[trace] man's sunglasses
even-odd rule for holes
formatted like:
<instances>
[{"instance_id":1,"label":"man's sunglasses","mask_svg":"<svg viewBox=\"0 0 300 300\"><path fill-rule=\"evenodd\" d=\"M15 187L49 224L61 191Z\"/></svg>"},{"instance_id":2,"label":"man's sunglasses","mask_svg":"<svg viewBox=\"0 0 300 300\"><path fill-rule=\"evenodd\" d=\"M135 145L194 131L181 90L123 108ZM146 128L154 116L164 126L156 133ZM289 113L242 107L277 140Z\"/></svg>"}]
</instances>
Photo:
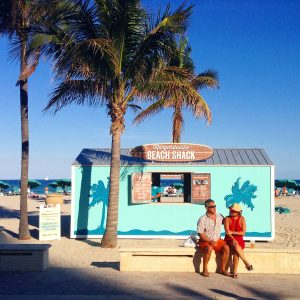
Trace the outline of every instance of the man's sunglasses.
<instances>
[{"instance_id":1,"label":"man's sunglasses","mask_svg":"<svg viewBox=\"0 0 300 300\"><path fill-rule=\"evenodd\" d=\"M207 208L216 208L216 205L212 205L214 206L207 206Z\"/></svg>"}]
</instances>

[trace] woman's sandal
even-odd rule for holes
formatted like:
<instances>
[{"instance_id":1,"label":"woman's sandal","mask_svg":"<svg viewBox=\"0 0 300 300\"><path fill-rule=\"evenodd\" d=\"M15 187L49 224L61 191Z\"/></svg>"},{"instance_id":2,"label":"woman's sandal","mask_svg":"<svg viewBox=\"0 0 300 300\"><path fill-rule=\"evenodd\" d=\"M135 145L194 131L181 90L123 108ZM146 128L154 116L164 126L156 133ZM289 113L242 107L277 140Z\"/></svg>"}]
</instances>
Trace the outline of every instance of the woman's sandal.
<instances>
[{"instance_id":1,"label":"woman's sandal","mask_svg":"<svg viewBox=\"0 0 300 300\"><path fill-rule=\"evenodd\" d=\"M232 277L234 279L238 279L238 275L237 274L233 274Z\"/></svg>"},{"instance_id":2,"label":"woman's sandal","mask_svg":"<svg viewBox=\"0 0 300 300\"><path fill-rule=\"evenodd\" d=\"M246 266L246 269L249 271L253 271L253 266L251 264L250 266Z\"/></svg>"}]
</instances>

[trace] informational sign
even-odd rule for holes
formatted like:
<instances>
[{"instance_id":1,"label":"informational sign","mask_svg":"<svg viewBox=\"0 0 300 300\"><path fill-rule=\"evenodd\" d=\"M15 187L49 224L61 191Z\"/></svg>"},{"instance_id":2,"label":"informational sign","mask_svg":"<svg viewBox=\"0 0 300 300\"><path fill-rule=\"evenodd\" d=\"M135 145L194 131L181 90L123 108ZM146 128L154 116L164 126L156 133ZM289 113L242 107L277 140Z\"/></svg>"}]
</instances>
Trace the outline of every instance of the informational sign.
<instances>
[{"instance_id":1,"label":"informational sign","mask_svg":"<svg viewBox=\"0 0 300 300\"><path fill-rule=\"evenodd\" d=\"M39 220L39 240L53 240L60 239L61 237L61 225L60 210L60 206L61 205L58 204L54 205L40 205Z\"/></svg>"},{"instance_id":2,"label":"informational sign","mask_svg":"<svg viewBox=\"0 0 300 300\"><path fill-rule=\"evenodd\" d=\"M149 144L143 145L133 148L130 152L132 156L141 158L147 160L155 161L174 162L186 162L203 160L207 159L213 155L213 149L207 146L203 145L192 144L174 143L165 143L163 144Z\"/></svg>"},{"instance_id":3,"label":"informational sign","mask_svg":"<svg viewBox=\"0 0 300 300\"><path fill-rule=\"evenodd\" d=\"M152 174L150 173L132 173L131 177L132 179L132 202L133 204L144 203L150 203L151 201L151 196L152 178Z\"/></svg>"},{"instance_id":4,"label":"informational sign","mask_svg":"<svg viewBox=\"0 0 300 300\"><path fill-rule=\"evenodd\" d=\"M192 203L203 203L207 200L211 198L211 178L209 173L192 173Z\"/></svg>"}]
</instances>

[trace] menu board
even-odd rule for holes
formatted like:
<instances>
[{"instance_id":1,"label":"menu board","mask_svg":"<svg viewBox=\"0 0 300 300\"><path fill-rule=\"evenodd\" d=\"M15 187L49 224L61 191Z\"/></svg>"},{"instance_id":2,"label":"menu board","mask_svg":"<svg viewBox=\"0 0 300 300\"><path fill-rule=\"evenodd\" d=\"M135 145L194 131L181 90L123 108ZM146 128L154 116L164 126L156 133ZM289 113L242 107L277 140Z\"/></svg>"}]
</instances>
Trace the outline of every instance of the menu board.
<instances>
[{"instance_id":1,"label":"menu board","mask_svg":"<svg viewBox=\"0 0 300 300\"><path fill-rule=\"evenodd\" d=\"M203 203L207 200L211 198L211 178L209 173L192 173L192 203Z\"/></svg>"},{"instance_id":2,"label":"menu board","mask_svg":"<svg viewBox=\"0 0 300 300\"><path fill-rule=\"evenodd\" d=\"M132 196L131 203L135 204L144 203L150 203L151 201L151 196L152 178L152 174L150 173L132 173L131 177L132 185Z\"/></svg>"},{"instance_id":3,"label":"menu board","mask_svg":"<svg viewBox=\"0 0 300 300\"><path fill-rule=\"evenodd\" d=\"M39 240L53 240L60 239L61 237L61 232L60 211L60 204L53 205L51 204L49 205L40 205L39 210Z\"/></svg>"}]
</instances>

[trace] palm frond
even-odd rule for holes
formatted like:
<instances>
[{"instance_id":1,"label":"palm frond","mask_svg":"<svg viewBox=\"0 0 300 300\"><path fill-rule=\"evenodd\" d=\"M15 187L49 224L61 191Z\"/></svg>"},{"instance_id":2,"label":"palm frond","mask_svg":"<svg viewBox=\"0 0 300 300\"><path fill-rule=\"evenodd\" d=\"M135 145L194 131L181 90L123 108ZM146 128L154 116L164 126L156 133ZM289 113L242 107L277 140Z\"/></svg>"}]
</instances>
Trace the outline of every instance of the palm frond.
<instances>
[{"instance_id":1,"label":"palm frond","mask_svg":"<svg viewBox=\"0 0 300 300\"><path fill-rule=\"evenodd\" d=\"M128 107L132 109L133 112L136 112L142 110L142 109L139 105L133 104L128 104Z\"/></svg>"},{"instance_id":2,"label":"palm frond","mask_svg":"<svg viewBox=\"0 0 300 300\"><path fill-rule=\"evenodd\" d=\"M207 103L203 97L193 88L192 87L188 87L184 96L184 102L187 108L190 109L193 114L195 118L200 118L204 117L208 123L206 124L210 124L212 120L212 116L211 111Z\"/></svg>"},{"instance_id":3,"label":"palm frond","mask_svg":"<svg viewBox=\"0 0 300 300\"><path fill-rule=\"evenodd\" d=\"M152 115L154 115L161 111L164 106L164 100L159 100L152 104L135 117L133 122L136 124L140 123L141 122L147 118Z\"/></svg>"},{"instance_id":4,"label":"palm frond","mask_svg":"<svg viewBox=\"0 0 300 300\"><path fill-rule=\"evenodd\" d=\"M190 13L191 15L192 6L185 7L187 6L184 2L181 6L172 13L168 7L162 16L158 16L156 23L148 25L146 29L146 35L139 45L126 71L125 76L127 78L135 78L137 82L145 80L152 75L153 71L157 68L160 58L172 51L172 46L175 40L175 35L185 30Z\"/></svg>"},{"instance_id":5,"label":"palm frond","mask_svg":"<svg viewBox=\"0 0 300 300\"><path fill-rule=\"evenodd\" d=\"M82 105L96 106L100 105L105 105L104 91L103 86L96 82L91 80L69 80L61 83L56 87L50 95L50 99L44 111L48 111L53 108L55 113L60 110L64 107L71 104Z\"/></svg>"},{"instance_id":6,"label":"palm frond","mask_svg":"<svg viewBox=\"0 0 300 300\"><path fill-rule=\"evenodd\" d=\"M215 71L211 69L208 70L202 73L197 76L192 80L192 84L196 89L211 88L218 88L219 86L219 80L218 73Z\"/></svg>"}]
</instances>

